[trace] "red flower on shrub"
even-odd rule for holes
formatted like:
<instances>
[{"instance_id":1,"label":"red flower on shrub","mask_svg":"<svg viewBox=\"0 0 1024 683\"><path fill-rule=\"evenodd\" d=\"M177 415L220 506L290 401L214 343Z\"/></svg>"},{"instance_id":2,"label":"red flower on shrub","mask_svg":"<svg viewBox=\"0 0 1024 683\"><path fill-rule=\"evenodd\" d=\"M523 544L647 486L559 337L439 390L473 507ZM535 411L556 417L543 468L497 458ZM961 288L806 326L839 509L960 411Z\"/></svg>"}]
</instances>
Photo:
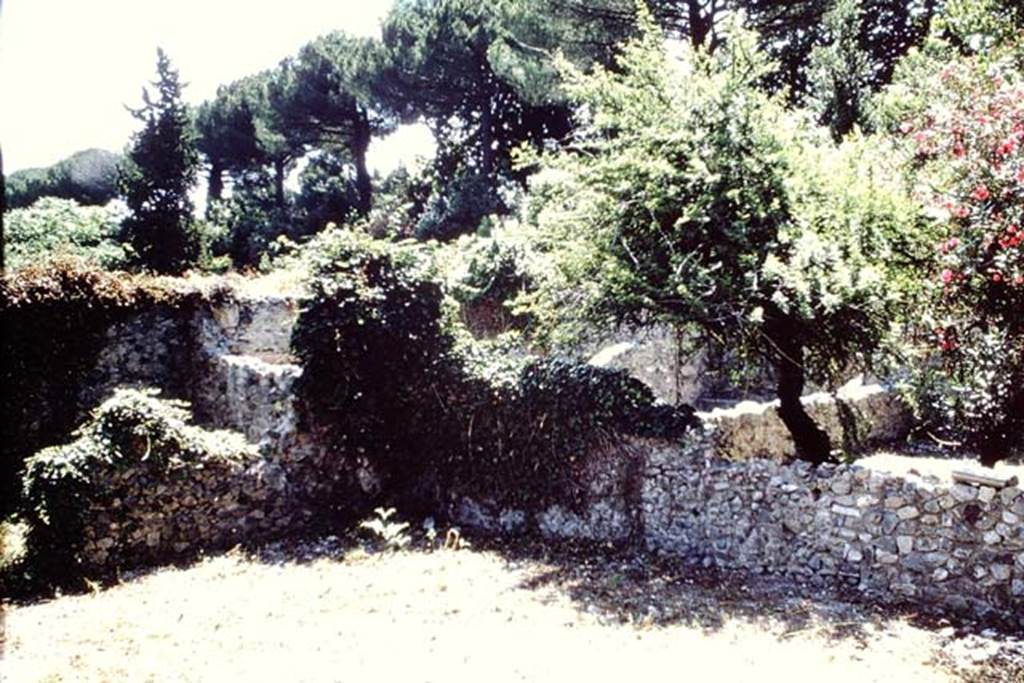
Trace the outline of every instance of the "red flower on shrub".
<instances>
[{"instance_id":1,"label":"red flower on shrub","mask_svg":"<svg viewBox=\"0 0 1024 683\"><path fill-rule=\"evenodd\" d=\"M982 201L986 200L990 197L990 193L988 189L985 185L980 185L971 193L971 198L977 201Z\"/></svg>"}]
</instances>

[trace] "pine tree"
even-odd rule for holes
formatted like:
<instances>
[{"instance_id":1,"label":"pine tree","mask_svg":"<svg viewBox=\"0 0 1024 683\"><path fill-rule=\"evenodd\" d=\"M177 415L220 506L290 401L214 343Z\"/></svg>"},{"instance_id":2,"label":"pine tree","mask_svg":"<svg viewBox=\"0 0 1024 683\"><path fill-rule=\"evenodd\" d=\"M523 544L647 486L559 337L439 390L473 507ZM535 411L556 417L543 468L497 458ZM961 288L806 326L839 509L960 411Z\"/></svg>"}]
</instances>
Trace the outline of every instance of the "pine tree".
<instances>
[{"instance_id":1,"label":"pine tree","mask_svg":"<svg viewBox=\"0 0 1024 683\"><path fill-rule=\"evenodd\" d=\"M119 186L131 213L124 223L125 235L135 250L141 267L160 273L180 273L197 262L201 252L199 236L193 218L193 206L189 193L196 183L200 159L197 151L188 106L182 101L180 77L163 50L158 50L157 81L152 83L157 95L155 101L147 88L143 89L143 107L132 111L133 116L144 124L143 129L135 134L120 171Z\"/></svg>"}]
</instances>

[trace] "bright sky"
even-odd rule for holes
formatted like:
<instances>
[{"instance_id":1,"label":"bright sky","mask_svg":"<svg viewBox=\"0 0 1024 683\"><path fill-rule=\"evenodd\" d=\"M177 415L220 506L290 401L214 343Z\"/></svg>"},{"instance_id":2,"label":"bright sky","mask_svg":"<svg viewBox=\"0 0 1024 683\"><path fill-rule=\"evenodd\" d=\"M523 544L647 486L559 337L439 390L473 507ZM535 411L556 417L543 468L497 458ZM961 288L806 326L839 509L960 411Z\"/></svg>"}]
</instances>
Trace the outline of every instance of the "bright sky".
<instances>
[{"instance_id":1,"label":"bright sky","mask_svg":"<svg viewBox=\"0 0 1024 683\"><path fill-rule=\"evenodd\" d=\"M138 125L123 105L140 106L142 85L155 78L156 47L163 46L186 84L184 98L195 104L213 95L218 85L275 65L314 37L337 29L360 35L374 35L392 0L87 0L0 0L0 135L5 173L28 167L48 166L78 150L95 147L121 152ZM383 172L430 150L430 135L423 126L406 127L370 147L370 166Z\"/></svg>"}]
</instances>

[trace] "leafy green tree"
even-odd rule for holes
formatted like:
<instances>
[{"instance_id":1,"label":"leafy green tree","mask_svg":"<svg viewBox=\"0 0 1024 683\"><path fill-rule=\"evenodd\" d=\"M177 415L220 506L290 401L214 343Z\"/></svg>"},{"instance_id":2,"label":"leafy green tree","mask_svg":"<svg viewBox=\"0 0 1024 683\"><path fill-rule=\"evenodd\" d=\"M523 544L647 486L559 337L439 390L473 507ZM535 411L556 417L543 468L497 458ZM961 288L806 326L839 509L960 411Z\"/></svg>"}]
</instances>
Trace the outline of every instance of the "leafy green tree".
<instances>
[{"instance_id":1,"label":"leafy green tree","mask_svg":"<svg viewBox=\"0 0 1024 683\"><path fill-rule=\"evenodd\" d=\"M371 207L372 181L365 159L372 137L388 133L394 128L395 120L385 108L373 105L366 82L372 73L374 42L335 32L305 45L294 59L286 60L281 66L282 77L273 81L270 96L281 130L299 145L309 149L344 149L354 169L357 200L354 208L359 215L366 215Z\"/></svg>"},{"instance_id":2,"label":"leafy green tree","mask_svg":"<svg viewBox=\"0 0 1024 683\"><path fill-rule=\"evenodd\" d=\"M380 179L374 198L374 204L367 221L367 228L371 234L377 237L388 237L392 238L411 237L413 227L421 215L431 195L432 183L425 173L411 171L403 165Z\"/></svg>"},{"instance_id":3,"label":"leafy green tree","mask_svg":"<svg viewBox=\"0 0 1024 683\"><path fill-rule=\"evenodd\" d=\"M219 87L214 98L201 104L196 113L197 148L208 161L208 205L222 198L225 172L238 172L251 167L261 161L262 151L259 145L251 95L244 86L244 82L236 82Z\"/></svg>"},{"instance_id":4,"label":"leafy green tree","mask_svg":"<svg viewBox=\"0 0 1024 683\"><path fill-rule=\"evenodd\" d=\"M726 42L729 17L741 12L746 26L759 33L759 48L772 57L775 67L764 76L763 84L771 91L788 89L792 103L802 104L809 95L826 117L835 116L837 128L848 131L850 112L857 113L866 93L876 91L890 81L896 62L912 47L921 44L943 2L939 0L705 0L559 0L538 3L551 5L546 14L560 18L565 24L600 28L588 31L581 28L564 32L572 46L572 36L584 35L591 56L604 55L598 62L609 66L616 46L624 37L635 36L639 11L650 11L657 24L670 36L687 42L694 47L703 46L712 51ZM846 101L852 93L859 94L852 106L839 106L829 100ZM844 69L854 67L853 75L846 75Z\"/></svg>"},{"instance_id":5,"label":"leafy green tree","mask_svg":"<svg viewBox=\"0 0 1024 683\"><path fill-rule=\"evenodd\" d=\"M966 54L984 55L992 49L1007 45L1020 38L1021 33L1024 29L1024 6L1016 0L946 0L938 27L939 33L961 51Z\"/></svg>"},{"instance_id":6,"label":"leafy green tree","mask_svg":"<svg viewBox=\"0 0 1024 683\"><path fill-rule=\"evenodd\" d=\"M425 119L439 145L434 171L438 211L430 219L434 226L418 231L426 236L448 237L474 228L484 214L509 210L501 191L504 182L523 178L511 166L512 151L525 141L535 145L562 137L571 129L571 111L563 102L552 71L554 46L549 39L526 30L537 27L537 17L526 17L527 2L478 3L467 0L403 0L395 4L383 27L379 62L370 85L373 96L390 107L405 121ZM472 216L457 212L450 220L443 205L473 206ZM460 199L451 196L461 189L474 195Z\"/></svg>"},{"instance_id":7,"label":"leafy green tree","mask_svg":"<svg viewBox=\"0 0 1024 683\"><path fill-rule=\"evenodd\" d=\"M117 169L121 157L114 153L99 149L86 149L78 152L50 167L35 169L25 169L12 173L7 180L6 195L7 205L11 208L20 208L28 206L41 197L47 196L71 199L86 205L100 205L106 203L117 196Z\"/></svg>"},{"instance_id":8,"label":"leafy green tree","mask_svg":"<svg viewBox=\"0 0 1024 683\"><path fill-rule=\"evenodd\" d=\"M159 78L153 83L157 96L154 100L147 89L143 89L144 107L131 112L143 125L143 129L134 135L118 180L130 213L124 224L125 235L135 251L142 266L160 273L179 273L196 263L200 255L201 243L193 218L193 206L189 193L196 183L199 161L189 111L183 100L178 74L163 50L158 50L157 72Z\"/></svg>"},{"instance_id":9,"label":"leafy green tree","mask_svg":"<svg viewBox=\"0 0 1024 683\"><path fill-rule=\"evenodd\" d=\"M290 133L281 118L279 109L275 104L276 94L285 90L292 75L286 63L241 80L253 111L257 145L261 151L260 166L270 166L272 171L275 209L282 212L287 210L288 204L285 182L287 176L306 152L306 147L302 139Z\"/></svg>"},{"instance_id":10,"label":"leafy green tree","mask_svg":"<svg viewBox=\"0 0 1024 683\"><path fill-rule=\"evenodd\" d=\"M354 175L347 150L328 149L321 152L312 157L299 175L300 190L296 198L296 207L303 234L311 234L323 229L329 223L341 224L351 217L364 214L362 207L364 197L358 172Z\"/></svg>"},{"instance_id":11,"label":"leafy green tree","mask_svg":"<svg viewBox=\"0 0 1024 683\"><path fill-rule=\"evenodd\" d=\"M295 228L295 219L292 213L291 201L285 208L278 207L276 184L273 171L263 166L233 174L233 189L230 197L212 206L208 220L224 228L227 234L227 251L236 268L257 267L273 241L283 235L293 235Z\"/></svg>"},{"instance_id":12,"label":"leafy green tree","mask_svg":"<svg viewBox=\"0 0 1024 683\"><path fill-rule=\"evenodd\" d=\"M812 108L817 111L821 123L829 126L837 143L857 125L866 122L866 110L871 93L873 77L869 54L860 46L859 37L862 10L859 0L838 0L823 20L828 42L812 50L809 59L809 93Z\"/></svg>"},{"instance_id":13,"label":"leafy green tree","mask_svg":"<svg viewBox=\"0 0 1024 683\"><path fill-rule=\"evenodd\" d=\"M836 150L756 87L771 67L756 51L754 37L733 27L729 40L713 53L689 50L682 61L674 61L665 54L660 33L648 27L640 40L628 44L615 71L599 69L589 76L570 70L568 90L587 111L573 148L531 160L542 168L533 182L529 217L537 226L537 249L549 254L551 266L539 273L538 289L525 300L541 325L551 329L613 323L641 324L656 319L692 328L705 345L728 348L750 362L769 362L776 374L780 416L792 434L799 457L817 462L832 458L830 439L808 416L800 400L807 377L829 382L851 361L865 358L882 340L895 289L889 285L887 268L899 261L894 245L916 214L902 200L902 187L869 161L885 157L860 148Z\"/></svg>"}]
</instances>

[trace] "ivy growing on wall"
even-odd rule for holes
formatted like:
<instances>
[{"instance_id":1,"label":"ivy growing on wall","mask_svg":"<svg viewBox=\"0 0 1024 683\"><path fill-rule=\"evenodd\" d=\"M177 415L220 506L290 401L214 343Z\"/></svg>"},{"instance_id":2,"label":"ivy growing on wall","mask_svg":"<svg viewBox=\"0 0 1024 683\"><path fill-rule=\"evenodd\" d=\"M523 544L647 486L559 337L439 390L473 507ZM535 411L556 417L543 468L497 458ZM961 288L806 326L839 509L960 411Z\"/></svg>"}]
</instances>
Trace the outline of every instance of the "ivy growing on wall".
<instances>
[{"instance_id":1,"label":"ivy growing on wall","mask_svg":"<svg viewBox=\"0 0 1024 683\"><path fill-rule=\"evenodd\" d=\"M515 502L555 500L573 501L577 494L573 481L589 450L600 441L631 434L681 435L693 422L691 411L658 405L647 387L621 372L555 359L532 359L504 381L483 376L478 349L456 343L458 321L428 246L379 241L351 231L335 231L320 239L312 251L310 294L293 335L293 346L305 369L298 386L305 421L332 446L341 467L368 462L388 481L384 489L405 497L403 510L419 505L434 512L452 491L467 491Z\"/></svg>"}]
</instances>

